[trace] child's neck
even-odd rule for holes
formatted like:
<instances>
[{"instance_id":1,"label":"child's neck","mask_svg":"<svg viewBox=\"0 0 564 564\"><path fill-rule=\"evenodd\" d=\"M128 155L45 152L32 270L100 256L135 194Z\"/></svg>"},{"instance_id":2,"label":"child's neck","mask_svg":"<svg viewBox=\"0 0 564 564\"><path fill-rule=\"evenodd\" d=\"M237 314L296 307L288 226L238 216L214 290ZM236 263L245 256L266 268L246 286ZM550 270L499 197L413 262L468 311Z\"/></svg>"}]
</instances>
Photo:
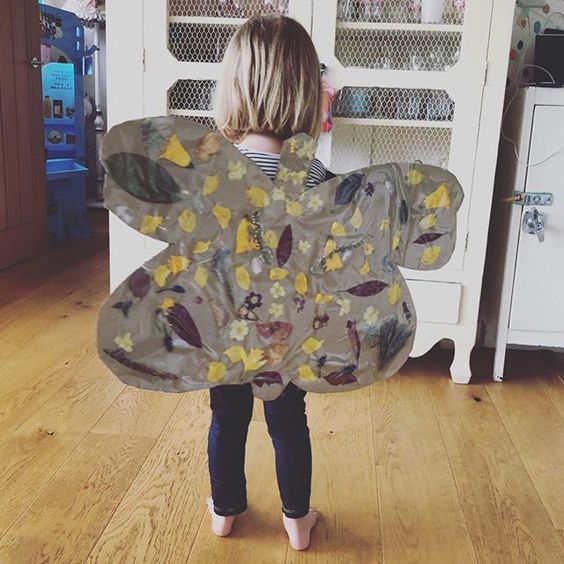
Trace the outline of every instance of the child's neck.
<instances>
[{"instance_id":1,"label":"child's neck","mask_svg":"<svg viewBox=\"0 0 564 564\"><path fill-rule=\"evenodd\" d=\"M282 148L283 140L273 134L267 133L249 133L240 143L240 145L258 151L280 154Z\"/></svg>"}]
</instances>

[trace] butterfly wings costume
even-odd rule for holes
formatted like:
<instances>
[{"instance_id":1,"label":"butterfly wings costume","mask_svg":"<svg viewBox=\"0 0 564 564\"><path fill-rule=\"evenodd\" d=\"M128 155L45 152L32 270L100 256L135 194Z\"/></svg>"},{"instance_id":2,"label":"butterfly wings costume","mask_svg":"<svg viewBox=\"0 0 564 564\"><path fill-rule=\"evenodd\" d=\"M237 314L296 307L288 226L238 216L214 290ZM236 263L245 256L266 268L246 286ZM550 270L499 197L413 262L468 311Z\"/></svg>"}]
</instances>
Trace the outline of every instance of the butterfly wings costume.
<instances>
[{"instance_id":1,"label":"butterfly wings costume","mask_svg":"<svg viewBox=\"0 0 564 564\"><path fill-rule=\"evenodd\" d=\"M376 165L344 174L306 190L308 172L316 148L314 139L302 133L284 142L276 180L272 180L222 136L194 122L173 116L129 121L115 127L106 135L102 159L106 172L105 205L132 228L170 245L134 272L115 290L101 308L98 323L98 346L100 357L123 383L147 389L182 392L224 384L252 383L254 396L267 400L275 399L289 382L312 393L353 390L393 375L408 358L414 339L417 318L412 299L398 266L424 270L439 268L449 260L456 242L456 215L464 195L454 175L438 167L410 163Z\"/></svg>"}]
</instances>

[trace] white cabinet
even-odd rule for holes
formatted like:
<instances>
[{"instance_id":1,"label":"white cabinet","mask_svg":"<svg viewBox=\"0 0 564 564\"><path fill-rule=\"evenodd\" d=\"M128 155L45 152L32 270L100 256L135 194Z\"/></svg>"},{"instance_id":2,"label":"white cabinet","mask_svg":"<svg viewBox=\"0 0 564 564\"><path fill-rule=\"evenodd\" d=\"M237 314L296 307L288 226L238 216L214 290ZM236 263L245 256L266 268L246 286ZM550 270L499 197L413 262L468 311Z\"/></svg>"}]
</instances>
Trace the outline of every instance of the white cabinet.
<instances>
[{"instance_id":1,"label":"white cabinet","mask_svg":"<svg viewBox=\"0 0 564 564\"><path fill-rule=\"evenodd\" d=\"M386 161L416 160L447 167L457 175L467 195L459 214L458 245L450 262L439 271L405 271L420 318L413 354L418 357L444 337L455 342L455 357L450 371L455 382L470 381L469 357L475 338L500 119L512 21L512 4L504 0L467 0L465 8L446 0L440 23L420 23L420 17L408 11L406 0L387 0L382 4L344 0L245 0L222 2L218 0L122 0L108 5L108 43L122 50L117 59L109 51L109 120L111 124L142 116L171 114L189 117L212 127L211 100L226 45L234 30L249 15L262 11L267 4L301 22L310 31L330 83L340 91L334 106L334 129L320 141L318 156L335 173ZM160 243L136 234L113 217L111 221L111 288L164 246ZM133 25L132 44L127 38Z\"/></svg>"}]
</instances>

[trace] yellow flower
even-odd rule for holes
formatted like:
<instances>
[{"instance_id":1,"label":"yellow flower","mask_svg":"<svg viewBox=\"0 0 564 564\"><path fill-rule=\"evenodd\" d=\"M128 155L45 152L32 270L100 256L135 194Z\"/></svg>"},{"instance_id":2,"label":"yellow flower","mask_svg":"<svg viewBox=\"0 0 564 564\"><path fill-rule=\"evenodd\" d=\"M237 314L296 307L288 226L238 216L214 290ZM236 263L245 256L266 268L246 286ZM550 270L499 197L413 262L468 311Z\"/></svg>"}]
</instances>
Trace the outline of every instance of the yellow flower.
<instances>
[{"instance_id":1,"label":"yellow flower","mask_svg":"<svg viewBox=\"0 0 564 564\"><path fill-rule=\"evenodd\" d=\"M223 352L229 359L233 363L241 362L245 353L244 348L240 345L234 345Z\"/></svg>"},{"instance_id":2,"label":"yellow flower","mask_svg":"<svg viewBox=\"0 0 564 564\"><path fill-rule=\"evenodd\" d=\"M170 138L160 154L159 158L168 160L181 167L188 167L192 160L189 154L181 144L176 134L173 134Z\"/></svg>"},{"instance_id":3,"label":"yellow flower","mask_svg":"<svg viewBox=\"0 0 564 564\"><path fill-rule=\"evenodd\" d=\"M209 381L214 382L218 382L223 380L226 370L226 365L221 362L210 362L208 365L208 370L207 377Z\"/></svg>"},{"instance_id":4,"label":"yellow flower","mask_svg":"<svg viewBox=\"0 0 564 564\"><path fill-rule=\"evenodd\" d=\"M292 154L296 153L296 151L298 147L299 142L295 139L290 139L289 141L289 145L290 153Z\"/></svg>"},{"instance_id":5,"label":"yellow flower","mask_svg":"<svg viewBox=\"0 0 564 564\"><path fill-rule=\"evenodd\" d=\"M232 215L231 209L217 205L215 205L212 212L218 223L222 229L226 229L229 223L231 219Z\"/></svg>"},{"instance_id":6,"label":"yellow flower","mask_svg":"<svg viewBox=\"0 0 564 564\"><path fill-rule=\"evenodd\" d=\"M322 346L324 341L316 339L312 337L308 337L302 344L302 349L305 354L311 355L316 351Z\"/></svg>"},{"instance_id":7,"label":"yellow flower","mask_svg":"<svg viewBox=\"0 0 564 564\"><path fill-rule=\"evenodd\" d=\"M244 372L257 370L266 364L267 361L264 357L264 352L260 349L251 349L248 354L241 345L236 345L224 351L224 352L229 358L232 363L240 362L242 361L244 365Z\"/></svg>"},{"instance_id":8,"label":"yellow flower","mask_svg":"<svg viewBox=\"0 0 564 564\"><path fill-rule=\"evenodd\" d=\"M247 189L246 194L249 201L253 206L263 208L270 204L270 198L266 191L259 187L252 186Z\"/></svg>"},{"instance_id":9,"label":"yellow flower","mask_svg":"<svg viewBox=\"0 0 564 564\"><path fill-rule=\"evenodd\" d=\"M319 195L320 194L313 194L309 199L307 205L308 209L312 209L311 210L316 212L320 210L323 205L323 201Z\"/></svg>"},{"instance_id":10,"label":"yellow flower","mask_svg":"<svg viewBox=\"0 0 564 564\"><path fill-rule=\"evenodd\" d=\"M301 205L298 201L288 201L286 205L286 210L289 215L297 217L297 216L301 216L303 213L303 209Z\"/></svg>"},{"instance_id":11,"label":"yellow flower","mask_svg":"<svg viewBox=\"0 0 564 564\"><path fill-rule=\"evenodd\" d=\"M246 172L246 165L241 161L230 161L228 164L228 178L231 180L241 180L245 176Z\"/></svg>"},{"instance_id":12,"label":"yellow flower","mask_svg":"<svg viewBox=\"0 0 564 564\"><path fill-rule=\"evenodd\" d=\"M286 195L285 191L281 188L277 187L273 189L272 194L272 199L276 201L283 201L286 199Z\"/></svg>"},{"instance_id":13,"label":"yellow flower","mask_svg":"<svg viewBox=\"0 0 564 564\"><path fill-rule=\"evenodd\" d=\"M315 374L309 365L303 364L298 367L298 375L300 380L307 382L312 382L316 380Z\"/></svg>"},{"instance_id":14,"label":"yellow flower","mask_svg":"<svg viewBox=\"0 0 564 564\"><path fill-rule=\"evenodd\" d=\"M194 277L195 282L202 288L206 286L208 278L208 274L209 274L206 268L205 268L200 265L198 265L196 269L196 271Z\"/></svg>"},{"instance_id":15,"label":"yellow flower","mask_svg":"<svg viewBox=\"0 0 564 564\"><path fill-rule=\"evenodd\" d=\"M299 240L298 247L301 253L306 254L309 250L311 248L311 244L306 240Z\"/></svg>"},{"instance_id":16,"label":"yellow flower","mask_svg":"<svg viewBox=\"0 0 564 564\"><path fill-rule=\"evenodd\" d=\"M360 267L359 272L362 276L367 275L370 271L370 266L368 261L366 260L362 266Z\"/></svg>"},{"instance_id":17,"label":"yellow flower","mask_svg":"<svg viewBox=\"0 0 564 564\"><path fill-rule=\"evenodd\" d=\"M182 271L186 270L189 266L191 264L191 260L185 257L181 256L175 256L171 255L168 259L168 267L171 273L175 275Z\"/></svg>"},{"instance_id":18,"label":"yellow flower","mask_svg":"<svg viewBox=\"0 0 564 564\"><path fill-rule=\"evenodd\" d=\"M285 278L289 273L286 269L280 268L275 267L270 270L270 280L275 281L280 280Z\"/></svg>"},{"instance_id":19,"label":"yellow flower","mask_svg":"<svg viewBox=\"0 0 564 564\"><path fill-rule=\"evenodd\" d=\"M401 232L400 231L396 231L398 232L395 232L392 241L392 249L395 250L399 248L401 236Z\"/></svg>"},{"instance_id":20,"label":"yellow flower","mask_svg":"<svg viewBox=\"0 0 564 564\"><path fill-rule=\"evenodd\" d=\"M353 227L353 228L358 229L362 226L363 222L363 216L361 210L360 212L360 208L356 208L355 212L354 212L352 218L351 216L350 222Z\"/></svg>"},{"instance_id":21,"label":"yellow flower","mask_svg":"<svg viewBox=\"0 0 564 564\"><path fill-rule=\"evenodd\" d=\"M217 175L212 175L205 178L203 186L202 191L205 196L212 194L219 186L219 179Z\"/></svg>"},{"instance_id":22,"label":"yellow flower","mask_svg":"<svg viewBox=\"0 0 564 564\"><path fill-rule=\"evenodd\" d=\"M237 230L236 241L236 253L239 254L253 250L256 250L260 248L252 236L252 225L248 219L243 218L240 223Z\"/></svg>"},{"instance_id":23,"label":"yellow flower","mask_svg":"<svg viewBox=\"0 0 564 564\"><path fill-rule=\"evenodd\" d=\"M370 243L366 242L365 244L364 242L364 252L366 256L369 256L373 254L374 250L375 250L373 245Z\"/></svg>"},{"instance_id":24,"label":"yellow flower","mask_svg":"<svg viewBox=\"0 0 564 564\"><path fill-rule=\"evenodd\" d=\"M143 234L151 234L155 232L158 226L162 224L163 220L163 216L152 216L146 215L143 219L140 226L139 231Z\"/></svg>"},{"instance_id":25,"label":"yellow flower","mask_svg":"<svg viewBox=\"0 0 564 564\"><path fill-rule=\"evenodd\" d=\"M424 201L425 206L429 209L442 208L450 208L451 203L449 191L448 186L443 182L439 187L425 198Z\"/></svg>"},{"instance_id":26,"label":"yellow flower","mask_svg":"<svg viewBox=\"0 0 564 564\"><path fill-rule=\"evenodd\" d=\"M195 244L193 251L194 254L201 254L206 252L210 249L211 241L200 241Z\"/></svg>"},{"instance_id":27,"label":"yellow flower","mask_svg":"<svg viewBox=\"0 0 564 564\"><path fill-rule=\"evenodd\" d=\"M282 304L274 302L275 303L272 303L268 311L274 318L277 318L282 316L284 312L284 309Z\"/></svg>"},{"instance_id":28,"label":"yellow flower","mask_svg":"<svg viewBox=\"0 0 564 564\"><path fill-rule=\"evenodd\" d=\"M441 250L440 246L436 245L427 248L422 252L421 257L421 262L426 265L430 265L436 262L440 254Z\"/></svg>"},{"instance_id":29,"label":"yellow flower","mask_svg":"<svg viewBox=\"0 0 564 564\"><path fill-rule=\"evenodd\" d=\"M349 299L345 298L341 299L340 299L336 302L340 307L339 315L342 316L350 313L350 307L351 303Z\"/></svg>"},{"instance_id":30,"label":"yellow flower","mask_svg":"<svg viewBox=\"0 0 564 564\"><path fill-rule=\"evenodd\" d=\"M165 311L171 308L175 305L175 301L171 298L170 297L166 297L160 305L160 309Z\"/></svg>"},{"instance_id":31,"label":"yellow flower","mask_svg":"<svg viewBox=\"0 0 564 564\"><path fill-rule=\"evenodd\" d=\"M412 169L408 171L407 176L407 181L408 185L413 186L415 186L421 183L424 177L422 173L418 170L416 169Z\"/></svg>"},{"instance_id":32,"label":"yellow flower","mask_svg":"<svg viewBox=\"0 0 564 564\"><path fill-rule=\"evenodd\" d=\"M165 286L167 278L171 272L167 265L159 265L154 269L153 274L154 279L157 284L161 288Z\"/></svg>"},{"instance_id":33,"label":"yellow flower","mask_svg":"<svg viewBox=\"0 0 564 564\"><path fill-rule=\"evenodd\" d=\"M304 272L299 272L296 277L294 286L296 291L297 292L302 295L302 296L306 294L308 287L308 281L307 277Z\"/></svg>"},{"instance_id":34,"label":"yellow flower","mask_svg":"<svg viewBox=\"0 0 564 564\"><path fill-rule=\"evenodd\" d=\"M340 223L336 221L332 223L331 230L332 235L337 236L346 236L346 231L344 226Z\"/></svg>"},{"instance_id":35,"label":"yellow flower","mask_svg":"<svg viewBox=\"0 0 564 564\"><path fill-rule=\"evenodd\" d=\"M283 286L277 281L273 285L270 290L270 292L274 299L278 299L283 297L287 294Z\"/></svg>"},{"instance_id":36,"label":"yellow flower","mask_svg":"<svg viewBox=\"0 0 564 564\"><path fill-rule=\"evenodd\" d=\"M311 140L307 141L304 141L302 148L297 151L298 156L302 157L305 156L310 159L313 159L315 152L316 149L315 142Z\"/></svg>"},{"instance_id":37,"label":"yellow flower","mask_svg":"<svg viewBox=\"0 0 564 564\"><path fill-rule=\"evenodd\" d=\"M247 321L243 320L238 320L238 319L231 322L230 327L229 336L233 339L239 341L243 341L248 334L249 333L249 329Z\"/></svg>"},{"instance_id":38,"label":"yellow flower","mask_svg":"<svg viewBox=\"0 0 564 564\"><path fill-rule=\"evenodd\" d=\"M329 238L326 243L324 250L324 256L327 257L326 262L325 269L327 272L331 271L338 270L343 267L343 264L339 254L334 252L338 246L333 238Z\"/></svg>"},{"instance_id":39,"label":"yellow flower","mask_svg":"<svg viewBox=\"0 0 564 564\"><path fill-rule=\"evenodd\" d=\"M195 213L188 209L185 209L179 216L178 220L183 231L189 233L193 232L196 226L196 217Z\"/></svg>"},{"instance_id":40,"label":"yellow flower","mask_svg":"<svg viewBox=\"0 0 564 564\"><path fill-rule=\"evenodd\" d=\"M377 322L379 317L379 313L378 309L374 308L373 306L369 306L365 311L363 318L367 323L371 325L376 323Z\"/></svg>"},{"instance_id":41,"label":"yellow flower","mask_svg":"<svg viewBox=\"0 0 564 564\"><path fill-rule=\"evenodd\" d=\"M432 213L425 216L420 220L419 225L420 225L422 229L429 229L435 226L436 222L436 215Z\"/></svg>"},{"instance_id":42,"label":"yellow flower","mask_svg":"<svg viewBox=\"0 0 564 564\"><path fill-rule=\"evenodd\" d=\"M119 335L113 340L119 347L127 352L133 352L133 343L131 339L131 333L127 332Z\"/></svg>"},{"instance_id":43,"label":"yellow flower","mask_svg":"<svg viewBox=\"0 0 564 564\"><path fill-rule=\"evenodd\" d=\"M244 266L239 265L235 269L235 274L237 283L242 289L246 290L250 290L250 274Z\"/></svg>"},{"instance_id":44,"label":"yellow flower","mask_svg":"<svg viewBox=\"0 0 564 564\"><path fill-rule=\"evenodd\" d=\"M385 218L381 223L380 227L380 231L385 232L389 229L390 223L390 222L388 218Z\"/></svg>"},{"instance_id":45,"label":"yellow flower","mask_svg":"<svg viewBox=\"0 0 564 564\"><path fill-rule=\"evenodd\" d=\"M318 304L325 304L330 302L333 300L333 296L328 294L317 293L315 297L315 303Z\"/></svg>"},{"instance_id":46,"label":"yellow flower","mask_svg":"<svg viewBox=\"0 0 564 564\"><path fill-rule=\"evenodd\" d=\"M267 230L264 235L264 242L268 247L272 249L276 249L278 246L278 240L276 234L273 230Z\"/></svg>"},{"instance_id":47,"label":"yellow flower","mask_svg":"<svg viewBox=\"0 0 564 564\"><path fill-rule=\"evenodd\" d=\"M401 291L401 286L397 283L393 283L389 286L388 291L388 301L390 305L393 305L397 303L401 295L402 289Z\"/></svg>"}]
</instances>

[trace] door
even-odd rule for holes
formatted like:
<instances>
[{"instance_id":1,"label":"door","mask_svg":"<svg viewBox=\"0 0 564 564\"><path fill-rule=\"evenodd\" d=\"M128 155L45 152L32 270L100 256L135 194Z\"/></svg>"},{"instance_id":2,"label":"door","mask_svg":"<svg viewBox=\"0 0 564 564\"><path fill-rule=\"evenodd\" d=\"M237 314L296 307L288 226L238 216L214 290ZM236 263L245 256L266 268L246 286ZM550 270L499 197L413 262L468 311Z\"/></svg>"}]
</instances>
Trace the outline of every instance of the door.
<instances>
[{"instance_id":1,"label":"door","mask_svg":"<svg viewBox=\"0 0 564 564\"><path fill-rule=\"evenodd\" d=\"M37 0L1 0L0 5L0 252L0 270L45 251L48 242L47 229L47 201L42 128L41 70L32 68L30 62L33 57L40 57L41 35L39 21L39 12Z\"/></svg>"}]
</instances>

